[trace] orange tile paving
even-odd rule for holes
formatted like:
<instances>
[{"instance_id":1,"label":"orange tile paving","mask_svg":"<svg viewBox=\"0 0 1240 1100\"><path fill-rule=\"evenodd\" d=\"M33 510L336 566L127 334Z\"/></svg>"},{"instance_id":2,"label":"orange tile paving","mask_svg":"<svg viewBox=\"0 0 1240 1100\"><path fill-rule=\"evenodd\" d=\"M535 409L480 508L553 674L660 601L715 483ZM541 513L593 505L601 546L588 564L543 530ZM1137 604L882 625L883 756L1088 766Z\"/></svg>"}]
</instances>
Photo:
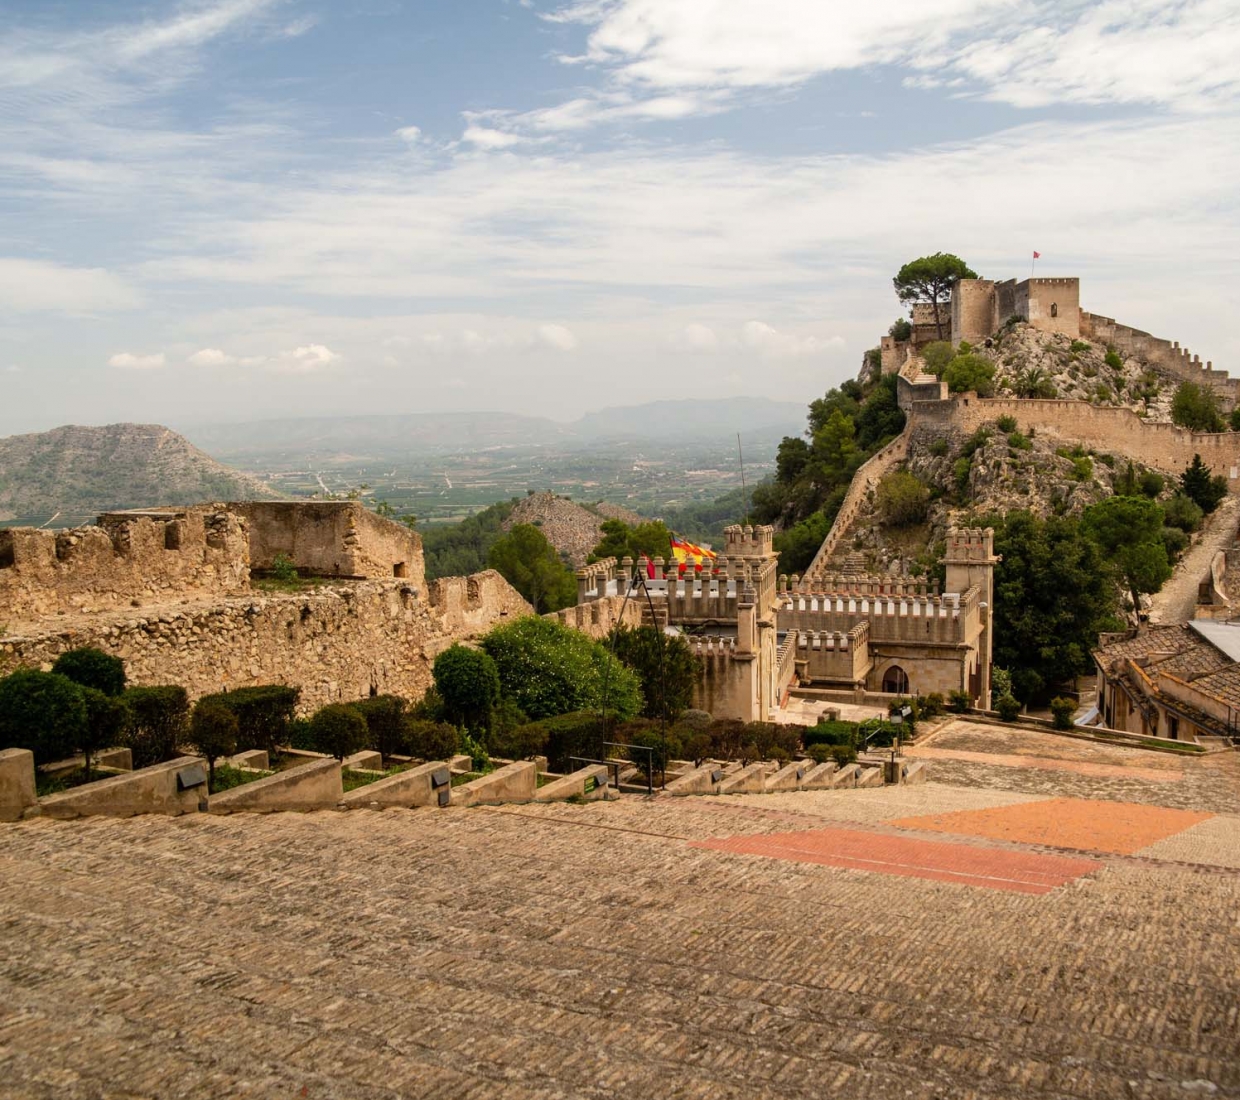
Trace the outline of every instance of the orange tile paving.
<instances>
[{"instance_id":1,"label":"orange tile paving","mask_svg":"<svg viewBox=\"0 0 1240 1100\"><path fill-rule=\"evenodd\" d=\"M1122 854L1130 854L1215 816L1208 813L1121 802L1058 798L980 810L970 810L897 819L889 822L893 826L1062 848Z\"/></svg>"},{"instance_id":2,"label":"orange tile paving","mask_svg":"<svg viewBox=\"0 0 1240 1100\"><path fill-rule=\"evenodd\" d=\"M1006 767L1033 768L1043 770L1068 772L1095 778L1108 778L1127 777L1169 783L1182 779L1182 770L1174 767L1146 767L1071 760L1018 753L1005 754L931 747L912 747L906 754L912 757L930 760L950 760Z\"/></svg>"},{"instance_id":3,"label":"orange tile paving","mask_svg":"<svg viewBox=\"0 0 1240 1100\"><path fill-rule=\"evenodd\" d=\"M925 840L859 830L829 828L786 833L741 835L695 842L690 846L737 854L745 854L940 881L1031 894L1042 894L1103 866L1099 861Z\"/></svg>"}]
</instances>

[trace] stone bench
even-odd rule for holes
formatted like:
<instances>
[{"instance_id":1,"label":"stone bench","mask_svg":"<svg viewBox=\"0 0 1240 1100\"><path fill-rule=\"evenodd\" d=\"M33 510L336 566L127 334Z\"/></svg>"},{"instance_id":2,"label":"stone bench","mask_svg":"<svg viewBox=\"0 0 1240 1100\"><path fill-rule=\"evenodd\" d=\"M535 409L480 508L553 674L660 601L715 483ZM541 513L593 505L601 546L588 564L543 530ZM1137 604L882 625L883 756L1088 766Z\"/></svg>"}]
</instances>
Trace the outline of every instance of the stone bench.
<instances>
[{"instance_id":1,"label":"stone bench","mask_svg":"<svg viewBox=\"0 0 1240 1100\"><path fill-rule=\"evenodd\" d=\"M883 769L879 767L870 767L859 771L855 786L858 788L864 788L879 787L884 786Z\"/></svg>"},{"instance_id":2,"label":"stone bench","mask_svg":"<svg viewBox=\"0 0 1240 1100\"><path fill-rule=\"evenodd\" d=\"M60 820L92 815L127 816L150 813L175 815L199 811L199 802L207 798L207 771L204 761L197 757L185 756L143 769L94 781L41 799L40 807L43 814Z\"/></svg>"},{"instance_id":3,"label":"stone bench","mask_svg":"<svg viewBox=\"0 0 1240 1100\"><path fill-rule=\"evenodd\" d=\"M710 793L714 793L725 776L724 768L716 762L709 762L666 783L666 792L676 796Z\"/></svg>"},{"instance_id":4,"label":"stone bench","mask_svg":"<svg viewBox=\"0 0 1240 1100\"><path fill-rule=\"evenodd\" d=\"M451 772L446 762L431 762L410 768L343 794L342 805L350 808L417 807L449 804Z\"/></svg>"},{"instance_id":5,"label":"stone bench","mask_svg":"<svg viewBox=\"0 0 1240 1100\"><path fill-rule=\"evenodd\" d=\"M851 763L840 768L831 778L830 786L832 789L849 788L855 787L861 770L857 764Z\"/></svg>"},{"instance_id":6,"label":"stone bench","mask_svg":"<svg viewBox=\"0 0 1240 1100\"><path fill-rule=\"evenodd\" d=\"M211 813L306 811L335 807L344 800L340 762L332 756L307 763L210 796L209 809Z\"/></svg>"},{"instance_id":7,"label":"stone bench","mask_svg":"<svg viewBox=\"0 0 1240 1100\"><path fill-rule=\"evenodd\" d=\"M538 788L535 795L536 801L552 801L578 797L587 797L586 786L589 779L596 780L596 788L605 791L609 783L609 767L601 765L589 765Z\"/></svg>"},{"instance_id":8,"label":"stone bench","mask_svg":"<svg viewBox=\"0 0 1240 1100\"><path fill-rule=\"evenodd\" d=\"M502 767L493 772L453 789L450 802L454 806L468 806L491 803L535 801L537 786L537 764L533 761L520 761Z\"/></svg>"},{"instance_id":9,"label":"stone bench","mask_svg":"<svg viewBox=\"0 0 1240 1100\"><path fill-rule=\"evenodd\" d=\"M791 762L779 768L771 774L765 777L764 790L768 792L793 791L800 789L805 776L816 766L812 761L803 759Z\"/></svg>"},{"instance_id":10,"label":"stone bench","mask_svg":"<svg viewBox=\"0 0 1240 1100\"><path fill-rule=\"evenodd\" d=\"M835 785L834 781L838 766L834 761L828 761L813 766L805 775L802 780L800 789L807 790L830 789Z\"/></svg>"}]
</instances>

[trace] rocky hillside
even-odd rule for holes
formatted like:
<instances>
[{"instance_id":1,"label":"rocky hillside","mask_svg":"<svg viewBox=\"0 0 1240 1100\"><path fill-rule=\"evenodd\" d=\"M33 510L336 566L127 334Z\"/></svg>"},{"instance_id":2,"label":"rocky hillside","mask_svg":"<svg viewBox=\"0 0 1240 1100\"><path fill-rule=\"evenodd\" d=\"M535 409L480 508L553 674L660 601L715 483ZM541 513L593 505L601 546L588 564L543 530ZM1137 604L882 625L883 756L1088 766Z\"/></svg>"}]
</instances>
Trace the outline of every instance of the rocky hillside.
<instances>
[{"instance_id":1,"label":"rocky hillside","mask_svg":"<svg viewBox=\"0 0 1240 1100\"><path fill-rule=\"evenodd\" d=\"M1136 359L1108 353L1108 348L1059 334L1041 332L1020 321L1004 326L992 340L972 350L996 364L996 391L1020 397L1054 397L1086 401L1094 404L1126 407L1153 421L1171 421L1170 405L1180 379Z\"/></svg>"},{"instance_id":2,"label":"rocky hillside","mask_svg":"<svg viewBox=\"0 0 1240 1100\"><path fill-rule=\"evenodd\" d=\"M531 494L516 503L502 526L505 531L518 524L532 524L538 527L551 543L573 567L584 565L587 557L601 539L601 526L606 519L615 518L630 524L641 523L642 517L623 507L603 502L582 505L549 492Z\"/></svg>"},{"instance_id":3,"label":"rocky hillside","mask_svg":"<svg viewBox=\"0 0 1240 1100\"><path fill-rule=\"evenodd\" d=\"M211 500L267 498L273 495L261 481L218 463L176 433L160 425L116 424L99 427L64 426L48 432L0 438L0 519L43 523L59 513L55 525L83 521L97 512L119 508L196 503Z\"/></svg>"}]
</instances>

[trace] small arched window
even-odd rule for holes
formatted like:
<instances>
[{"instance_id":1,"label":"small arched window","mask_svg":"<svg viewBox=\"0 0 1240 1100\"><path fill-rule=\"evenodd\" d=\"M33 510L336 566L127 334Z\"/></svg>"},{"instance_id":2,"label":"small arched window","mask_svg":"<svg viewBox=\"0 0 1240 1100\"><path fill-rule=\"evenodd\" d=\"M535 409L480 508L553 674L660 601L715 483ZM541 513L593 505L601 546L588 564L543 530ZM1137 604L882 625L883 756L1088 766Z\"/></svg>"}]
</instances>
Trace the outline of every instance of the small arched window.
<instances>
[{"instance_id":1,"label":"small arched window","mask_svg":"<svg viewBox=\"0 0 1240 1100\"><path fill-rule=\"evenodd\" d=\"M883 693L906 695L909 691L909 679L907 674L899 665L893 665L885 672L882 685Z\"/></svg>"},{"instance_id":2,"label":"small arched window","mask_svg":"<svg viewBox=\"0 0 1240 1100\"><path fill-rule=\"evenodd\" d=\"M1050 316L1055 319L1058 315L1058 310L1057 303L1052 303L1050 309Z\"/></svg>"}]
</instances>

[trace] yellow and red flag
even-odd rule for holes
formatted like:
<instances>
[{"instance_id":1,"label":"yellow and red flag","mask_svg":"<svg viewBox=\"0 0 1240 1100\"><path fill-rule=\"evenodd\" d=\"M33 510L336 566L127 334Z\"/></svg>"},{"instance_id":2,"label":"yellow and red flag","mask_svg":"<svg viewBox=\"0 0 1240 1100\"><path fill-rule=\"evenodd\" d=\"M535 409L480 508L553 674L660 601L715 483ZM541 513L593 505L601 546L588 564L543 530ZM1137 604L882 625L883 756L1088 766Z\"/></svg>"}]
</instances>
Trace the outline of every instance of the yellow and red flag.
<instances>
[{"instance_id":1,"label":"yellow and red flag","mask_svg":"<svg viewBox=\"0 0 1240 1100\"><path fill-rule=\"evenodd\" d=\"M692 563L696 572L700 572L704 565L714 561L717 556L715 552L692 543L673 534L670 539L672 555L678 564L678 572L682 574L686 571L688 564Z\"/></svg>"}]
</instances>

